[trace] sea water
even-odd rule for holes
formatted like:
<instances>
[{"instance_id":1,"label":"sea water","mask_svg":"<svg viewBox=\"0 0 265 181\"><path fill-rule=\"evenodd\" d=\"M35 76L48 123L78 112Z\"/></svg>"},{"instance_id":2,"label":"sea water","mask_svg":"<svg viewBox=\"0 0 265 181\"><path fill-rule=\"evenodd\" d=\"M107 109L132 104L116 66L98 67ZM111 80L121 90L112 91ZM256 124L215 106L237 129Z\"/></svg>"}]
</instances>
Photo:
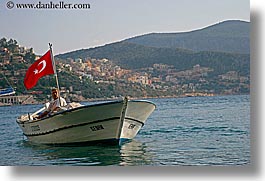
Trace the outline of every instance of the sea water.
<instances>
[{"instance_id":1,"label":"sea water","mask_svg":"<svg viewBox=\"0 0 265 181\"><path fill-rule=\"evenodd\" d=\"M232 96L196 97L157 99L148 99L157 105L156 109L147 120L144 126L133 140L120 146L97 145L72 147L39 145L33 144L26 140L16 122L16 118L22 114L32 112L43 106L41 105L32 105L10 106L0 107L0 165L41 165L45 166L54 165L105 166L110 165L125 166L129 165L133 166L144 165L162 166L187 165L244 165L250 163L250 95L234 95Z\"/></svg>"}]
</instances>

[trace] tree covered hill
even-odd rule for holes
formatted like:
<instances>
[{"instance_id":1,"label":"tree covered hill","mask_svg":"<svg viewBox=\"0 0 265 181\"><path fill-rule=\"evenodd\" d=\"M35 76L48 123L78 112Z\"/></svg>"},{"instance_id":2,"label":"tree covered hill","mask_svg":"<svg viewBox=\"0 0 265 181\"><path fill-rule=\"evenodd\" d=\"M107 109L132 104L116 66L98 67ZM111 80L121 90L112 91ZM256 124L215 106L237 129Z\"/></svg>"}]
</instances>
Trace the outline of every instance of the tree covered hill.
<instances>
[{"instance_id":1,"label":"tree covered hill","mask_svg":"<svg viewBox=\"0 0 265 181\"><path fill-rule=\"evenodd\" d=\"M249 24L248 22L233 20L220 23L198 30L182 33L154 33L136 37L121 41L94 48L79 50L59 55L56 57L65 59L68 58L96 58L98 59L105 58L109 59L124 68L135 69L150 67L156 63L160 63L172 65L178 70L183 70L188 69L197 64L208 67L213 68L216 74L221 74L230 71L236 71L243 75L248 75L250 67L249 44Z\"/></svg>"},{"instance_id":2,"label":"tree covered hill","mask_svg":"<svg viewBox=\"0 0 265 181\"><path fill-rule=\"evenodd\" d=\"M156 63L162 63L174 66L178 71L189 69L198 64L205 67L209 67L214 69L215 74L222 74L229 71L238 71L242 75L248 75L250 67L250 59L249 54L228 53L224 52L213 52L209 51L199 52L195 52L188 50L182 49L166 48L162 48L150 47L122 41L122 42L115 43L91 49L85 50L80 50L57 56L60 58L87 58L87 57L100 59L107 58L124 68L131 69L138 69L142 68L151 67Z\"/></svg>"},{"instance_id":3,"label":"tree covered hill","mask_svg":"<svg viewBox=\"0 0 265 181\"><path fill-rule=\"evenodd\" d=\"M180 48L189 49L195 51L216 51L238 53L249 53L250 51L249 41L250 29L249 22L247 22L236 20L231 20L229 21L225 21L205 28L193 31L180 33L153 33L135 37L126 40L124 41L142 45L163 48Z\"/></svg>"},{"instance_id":4,"label":"tree covered hill","mask_svg":"<svg viewBox=\"0 0 265 181\"><path fill-rule=\"evenodd\" d=\"M150 86L146 86L125 81L128 79L121 80L117 79L114 85L106 82L98 83L87 78L80 80L80 76L76 71L70 72L63 69L58 72L61 86L66 88L73 87L74 91L71 92L73 99L80 99L77 97L81 95L86 98L118 97L122 95L130 95L131 97L142 96L160 96L177 95L191 90L182 87L185 85L193 84L193 90L205 92L224 93L232 94L235 93L249 93L250 60L249 43L249 23L240 21L227 21L201 29L184 33L154 33L140 36L94 48L78 50L63 54L58 55L54 58L65 59L61 62L68 62L67 58L75 59L80 58L84 60L89 59L102 59L107 58L116 65L126 69L130 69L134 72L144 72L148 70L150 81L154 77L161 77L160 86L158 82ZM35 55L32 48L23 53L20 47L15 40L7 40L3 37L0 42L0 48L1 52L0 61L0 70L7 78L18 93L23 93L27 92L23 85L23 80L25 72L30 65L35 61ZM167 80L172 74L172 69L175 73L180 71L187 72L193 70L193 67L198 64L203 68L210 68L207 76L197 82L191 77L179 79L173 83L175 77ZM40 100L50 93L49 87L55 86L54 76L46 76L41 79L32 91L42 90L44 94L39 96ZM141 69L144 68L153 67L154 64L165 64L170 65L170 71L160 72L154 69ZM236 76L236 80L228 80L231 73ZM7 87L1 80L0 88ZM96 77L100 81L103 77ZM169 89L165 89L169 86L173 86Z\"/></svg>"}]
</instances>

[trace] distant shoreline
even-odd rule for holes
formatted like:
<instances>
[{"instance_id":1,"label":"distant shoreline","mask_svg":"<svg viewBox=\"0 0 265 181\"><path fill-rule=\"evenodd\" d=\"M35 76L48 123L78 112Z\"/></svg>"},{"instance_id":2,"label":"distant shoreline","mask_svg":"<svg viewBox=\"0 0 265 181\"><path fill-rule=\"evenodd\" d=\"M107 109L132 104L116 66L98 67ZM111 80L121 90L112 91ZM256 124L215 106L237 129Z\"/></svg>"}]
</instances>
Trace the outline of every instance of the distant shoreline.
<instances>
[{"instance_id":1,"label":"distant shoreline","mask_svg":"<svg viewBox=\"0 0 265 181\"><path fill-rule=\"evenodd\" d=\"M135 100L152 99L162 99L175 98L179 98L196 97L207 97L224 96L228 96L245 95L250 95L250 93L248 94L216 94L209 96L182 96L184 95L176 96L165 96L157 97L159 96L151 97L153 96L143 97L129 97L128 96L129 100ZM92 98L79 101L76 102L89 102L106 101L111 101L120 100L123 98L121 97L119 98ZM74 100L73 102L75 102Z\"/></svg>"},{"instance_id":2,"label":"distant shoreline","mask_svg":"<svg viewBox=\"0 0 265 181\"><path fill-rule=\"evenodd\" d=\"M248 94L214 94L206 95L208 94L198 95L188 95L170 96L157 96L139 97L129 97L128 96L129 100L133 100L154 99L162 99L175 98L179 98L196 97L208 97L223 96L227 96L244 95L250 95L250 93ZM105 101L109 101L122 100L123 97L118 97L120 98L114 97L116 98L90 98L78 101L71 101L74 102L92 102ZM13 103L5 104L0 102L0 107L14 106L17 105L35 105L44 104L47 102L43 101L35 101L34 103L30 104L31 103L25 104L11 104ZM8 97L7 95L6 98Z\"/></svg>"}]
</instances>

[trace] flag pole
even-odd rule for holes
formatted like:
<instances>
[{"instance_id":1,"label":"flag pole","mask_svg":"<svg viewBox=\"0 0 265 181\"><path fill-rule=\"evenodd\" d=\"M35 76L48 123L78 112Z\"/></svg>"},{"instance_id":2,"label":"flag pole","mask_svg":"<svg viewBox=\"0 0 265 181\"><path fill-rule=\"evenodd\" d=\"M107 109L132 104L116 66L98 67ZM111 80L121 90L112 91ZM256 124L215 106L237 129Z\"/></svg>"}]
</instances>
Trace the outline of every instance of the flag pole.
<instances>
[{"instance_id":1,"label":"flag pole","mask_svg":"<svg viewBox=\"0 0 265 181\"><path fill-rule=\"evenodd\" d=\"M52 48L52 44L50 43L49 42L49 47L50 49L52 62L54 71L55 75L54 73L55 77L58 91L58 95L60 106L61 106L60 94L60 90L58 78L56 67L56 65L54 59Z\"/></svg>"}]
</instances>

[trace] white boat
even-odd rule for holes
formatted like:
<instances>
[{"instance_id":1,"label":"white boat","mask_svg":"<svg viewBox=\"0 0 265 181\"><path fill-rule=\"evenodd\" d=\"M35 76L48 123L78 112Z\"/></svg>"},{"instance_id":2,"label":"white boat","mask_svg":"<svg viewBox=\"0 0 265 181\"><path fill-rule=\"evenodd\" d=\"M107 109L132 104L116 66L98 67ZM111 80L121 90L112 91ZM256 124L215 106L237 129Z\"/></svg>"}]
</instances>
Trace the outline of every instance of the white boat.
<instances>
[{"instance_id":1,"label":"white boat","mask_svg":"<svg viewBox=\"0 0 265 181\"><path fill-rule=\"evenodd\" d=\"M123 100L103 103L83 106L72 108L56 113L48 117L38 120L34 120L33 117L45 109L42 109L33 114L23 115L16 120L22 130L24 135L31 141L35 143L48 144L82 144L96 142L107 142L121 145L126 140L133 139L142 127L149 116L154 110L156 106L152 102L141 100L129 100L126 98Z\"/></svg>"},{"instance_id":2,"label":"white boat","mask_svg":"<svg viewBox=\"0 0 265 181\"><path fill-rule=\"evenodd\" d=\"M10 88L0 89L0 97L5 96L9 96L15 94L15 92L13 88L12 87L8 87Z\"/></svg>"},{"instance_id":3,"label":"white boat","mask_svg":"<svg viewBox=\"0 0 265 181\"><path fill-rule=\"evenodd\" d=\"M9 82L5 75L1 72L2 75L6 81L9 87L7 88L0 89L0 97L5 96L9 96L15 94L15 91Z\"/></svg>"}]
</instances>

